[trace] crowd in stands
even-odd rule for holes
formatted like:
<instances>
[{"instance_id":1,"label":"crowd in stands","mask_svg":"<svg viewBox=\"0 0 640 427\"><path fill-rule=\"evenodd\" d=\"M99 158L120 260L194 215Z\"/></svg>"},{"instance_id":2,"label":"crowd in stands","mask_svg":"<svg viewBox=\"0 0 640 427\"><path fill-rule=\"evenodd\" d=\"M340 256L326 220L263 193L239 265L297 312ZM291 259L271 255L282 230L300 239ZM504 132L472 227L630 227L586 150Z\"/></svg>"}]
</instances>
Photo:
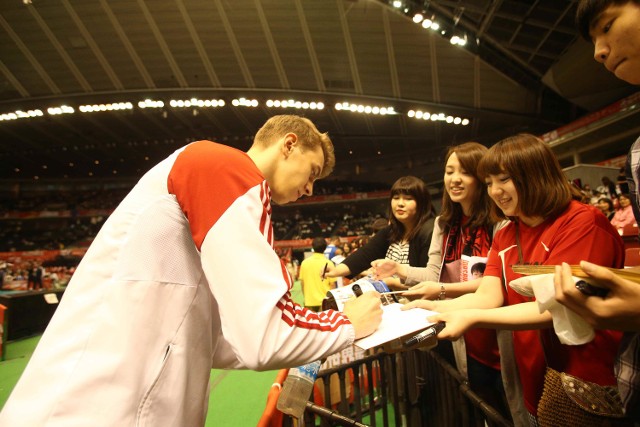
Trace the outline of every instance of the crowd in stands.
<instances>
[{"instance_id":1,"label":"crowd in stands","mask_svg":"<svg viewBox=\"0 0 640 427\"><path fill-rule=\"evenodd\" d=\"M328 207L317 207L313 210L302 211L297 209L292 212L287 212L286 210L278 211L273 220L275 240L295 240L312 238L319 235L338 235L344 237L360 236L371 234L371 225L376 219L384 216L384 202L380 202L380 209L359 209L357 202L345 205Z\"/></svg>"},{"instance_id":2,"label":"crowd in stands","mask_svg":"<svg viewBox=\"0 0 640 427\"><path fill-rule=\"evenodd\" d=\"M88 245L108 216L128 192L129 188L117 188L113 189L89 189L85 191L57 191L39 192L33 195L23 192L19 194L4 194L0 199L0 252L27 251L49 249L59 249ZM279 212L274 222L274 229L277 240L289 240L304 239L317 234L337 234L348 236L368 234L370 230L366 227L374 219L384 213L383 208L368 207L363 212L356 206L351 205L343 207L317 207L303 211L288 208ZM322 195L347 194L388 190L388 186L378 183L363 183L325 180L318 182L314 189L314 194Z\"/></svg>"},{"instance_id":3,"label":"crowd in stands","mask_svg":"<svg viewBox=\"0 0 640 427\"><path fill-rule=\"evenodd\" d=\"M52 192L31 197L2 197L0 213L0 252L60 249L75 247L87 247L110 213L126 194L128 189L108 190L89 190L85 192ZM276 240L291 240L308 239L320 235L335 235L346 237L371 235L374 220L386 218L386 202L382 199L371 203L324 204L305 207L274 207L273 225ZM621 229L628 224L635 224L625 183L619 182L615 184L605 177L602 185L593 190L587 183L581 188L586 200L603 211L616 227ZM314 194L345 194L389 190L384 184L370 183L353 183L327 180L318 182L314 189ZM31 217L28 213L38 213Z\"/></svg>"},{"instance_id":4,"label":"crowd in stands","mask_svg":"<svg viewBox=\"0 0 640 427\"><path fill-rule=\"evenodd\" d=\"M129 190L128 188L104 189L89 189L85 191L78 191L72 192L56 189L54 184L50 191L33 193L35 194L19 192L11 194L4 194L0 199L0 218L11 218L24 213L35 212L42 214L48 212L58 213L56 212L68 211L71 216L77 215L80 210L113 210L124 197Z\"/></svg>"},{"instance_id":5,"label":"crowd in stands","mask_svg":"<svg viewBox=\"0 0 640 427\"><path fill-rule=\"evenodd\" d=\"M324 195L347 194L372 192L381 191L385 191L389 189L388 184L382 183L356 182L349 182L327 179L316 182L318 183L314 184L314 195Z\"/></svg>"},{"instance_id":6,"label":"crowd in stands","mask_svg":"<svg viewBox=\"0 0 640 427\"><path fill-rule=\"evenodd\" d=\"M88 247L112 211L128 192L129 188L100 189L90 188L85 191L56 190L53 185L51 191L4 193L0 198L0 252L8 253ZM368 202L292 207L273 207L276 212L273 223L276 240L293 240L306 239L316 235L338 235L346 237L370 235L373 221L385 216L386 205L383 200ZM326 180L318 182L314 189L314 195L347 194L387 190L385 184L348 182ZM1 284L4 289L29 289L29 273L33 267L31 262L0 263ZM65 265L44 267L43 280L47 289L66 285L75 267ZM344 252L348 253L357 247L358 240L345 244Z\"/></svg>"},{"instance_id":7,"label":"crowd in stands","mask_svg":"<svg viewBox=\"0 0 640 427\"><path fill-rule=\"evenodd\" d=\"M50 191L33 193L25 192L18 192L11 194L3 194L0 198L0 252L60 249L88 245L109 215L128 191L127 187L103 190L89 189L85 191L58 191L53 185Z\"/></svg>"},{"instance_id":8,"label":"crowd in stands","mask_svg":"<svg viewBox=\"0 0 640 427\"><path fill-rule=\"evenodd\" d=\"M611 221L612 225L618 229L621 234L626 226L637 226L632 207L628 184L619 177L615 184L606 176L602 178L602 184L593 190L589 184L584 185L579 189L583 195L583 201L599 208L607 218ZM621 168L620 173L624 175L624 168ZM578 181L573 184L577 185Z\"/></svg>"},{"instance_id":9,"label":"crowd in stands","mask_svg":"<svg viewBox=\"0 0 640 427\"><path fill-rule=\"evenodd\" d=\"M63 249L70 247L87 246L103 224L107 217L102 215L85 217L71 218L21 219L1 220L2 226L0 230L0 252L7 252L41 250Z\"/></svg>"},{"instance_id":10,"label":"crowd in stands","mask_svg":"<svg viewBox=\"0 0 640 427\"><path fill-rule=\"evenodd\" d=\"M110 213L129 190L115 189L111 190L91 190L84 192L52 192L32 197L3 197L0 210L0 252L6 252L87 247ZM386 204L384 200L370 203L325 204L305 207L274 207L273 225L276 240L291 240L308 239L320 235L336 235L344 237L363 236L372 234L371 226L376 219L384 219L386 215ZM628 224L635 224L625 183L613 183L605 177L602 185L593 190L587 183L581 189L587 201L601 209L617 228L621 229ZM345 194L389 190L384 184L368 183L353 183L326 180L318 182L314 189L314 194ZM28 216L32 212L37 212L38 216Z\"/></svg>"},{"instance_id":11,"label":"crowd in stands","mask_svg":"<svg viewBox=\"0 0 640 427\"><path fill-rule=\"evenodd\" d=\"M5 290L25 290L29 291L59 289L65 287L68 283L75 270L76 266L56 265L48 267L43 266L41 262L20 262L12 263L4 262L0 264L0 289Z\"/></svg>"}]
</instances>

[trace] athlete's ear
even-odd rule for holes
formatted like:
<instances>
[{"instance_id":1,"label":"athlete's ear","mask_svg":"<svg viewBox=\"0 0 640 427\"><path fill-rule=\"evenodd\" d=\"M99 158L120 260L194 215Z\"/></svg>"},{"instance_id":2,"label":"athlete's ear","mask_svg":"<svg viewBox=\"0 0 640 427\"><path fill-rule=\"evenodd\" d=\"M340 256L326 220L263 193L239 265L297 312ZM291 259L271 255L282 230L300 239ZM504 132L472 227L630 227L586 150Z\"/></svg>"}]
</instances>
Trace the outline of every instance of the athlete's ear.
<instances>
[{"instance_id":1,"label":"athlete's ear","mask_svg":"<svg viewBox=\"0 0 640 427\"><path fill-rule=\"evenodd\" d=\"M297 145L298 141L297 135L296 135L292 133L287 133L283 139L283 152L285 156L286 157L287 157L292 153L294 149Z\"/></svg>"}]
</instances>

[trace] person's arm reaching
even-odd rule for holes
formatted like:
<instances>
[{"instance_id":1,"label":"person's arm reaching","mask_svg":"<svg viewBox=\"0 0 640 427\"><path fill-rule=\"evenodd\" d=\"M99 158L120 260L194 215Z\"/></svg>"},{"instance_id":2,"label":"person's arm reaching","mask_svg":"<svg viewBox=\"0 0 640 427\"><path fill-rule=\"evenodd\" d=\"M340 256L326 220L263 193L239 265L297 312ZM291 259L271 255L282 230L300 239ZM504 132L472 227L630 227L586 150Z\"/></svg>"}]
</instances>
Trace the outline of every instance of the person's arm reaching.
<instances>
[{"instance_id":1,"label":"person's arm reaching","mask_svg":"<svg viewBox=\"0 0 640 427\"><path fill-rule=\"evenodd\" d=\"M408 290L408 286L404 285L400 279L396 277L389 277L383 280L383 281L391 291L397 291Z\"/></svg>"},{"instance_id":2,"label":"person's arm reaching","mask_svg":"<svg viewBox=\"0 0 640 427\"><path fill-rule=\"evenodd\" d=\"M441 258L442 242L443 237L438 218L436 218L428 251L428 262L426 267L416 267L406 264L402 264L386 259L379 259L372 261L371 266L373 267L374 275L377 279L383 279L392 275L396 275L402 279L405 285L414 285L421 282L430 281L435 282L439 280L442 257Z\"/></svg>"},{"instance_id":3,"label":"person's arm reaching","mask_svg":"<svg viewBox=\"0 0 640 427\"><path fill-rule=\"evenodd\" d=\"M450 300L440 300L434 301L422 299L412 301L402 307L403 311L411 308L418 307L433 311L444 312L456 310L471 309L488 309L500 307L504 304L504 298L501 287L501 279L493 276L486 276L473 282L480 281L479 286L475 292L469 293Z\"/></svg>"},{"instance_id":4,"label":"person's arm reaching","mask_svg":"<svg viewBox=\"0 0 640 427\"><path fill-rule=\"evenodd\" d=\"M401 264L391 260L385 259L379 259L374 261L371 263L372 269L372 274L376 280L383 280L391 289L398 290L407 289L409 292L408 285L401 283L407 276L408 272L415 270L422 271L428 271L426 268L412 267L406 264ZM397 277L393 277L391 276L397 275ZM418 275L422 275L419 272Z\"/></svg>"},{"instance_id":5,"label":"person's arm reaching","mask_svg":"<svg viewBox=\"0 0 640 427\"><path fill-rule=\"evenodd\" d=\"M409 266L406 264L401 264L395 261L388 259L377 259L373 261L372 260L371 264L373 275L376 280L383 280L388 277L396 275L402 279L406 279L406 271Z\"/></svg>"},{"instance_id":6,"label":"person's arm reaching","mask_svg":"<svg viewBox=\"0 0 640 427\"><path fill-rule=\"evenodd\" d=\"M515 330L538 329L550 327L552 324L552 319L549 312L540 313L536 302L528 302L519 304L491 309L469 309L450 311L445 313L441 313L430 317L428 321L435 322L446 322L446 327L438 334L438 338L443 339L458 340L467 330L475 328L485 328Z\"/></svg>"},{"instance_id":7,"label":"person's arm reaching","mask_svg":"<svg viewBox=\"0 0 640 427\"><path fill-rule=\"evenodd\" d=\"M363 246L345 258L340 265L344 265L351 272L345 276L351 278L370 268L371 262L377 259L385 257L389 244L389 236L390 228L388 227L377 233Z\"/></svg>"},{"instance_id":8,"label":"person's arm reaching","mask_svg":"<svg viewBox=\"0 0 640 427\"><path fill-rule=\"evenodd\" d=\"M466 294L475 292L478 288L482 279L480 278L465 282L451 283L443 283L427 281L419 283L413 286L402 295L409 298L415 298L432 300L441 298L455 298Z\"/></svg>"},{"instance_id":9,"label":"person's arm reaching","mask_svg":"<svg viewBox=\"0 0 640 427\"><path fill-rule=\"evenodd\" d=\"M479 327L514 330L533 329L548 327L551 323L551 315L547 312L540 314L536 303L525 303L502 307L504 298L501 287L501 279L494 276L486 276L473 282L481 281L476 292L466 294L451 300L439 301L415 300L402 307L406 310L417 307L439 312L439 314L429 318L429 321L436 322L442 321L446 322L446 327L437 335L443 339L457 339L470 329Z\"/></svg>"},{"instance_id":10,"label":"person's arm reaching","mask_svg":"<svg viewBox=\"0 0 640 427\"><path fill-rule=\"evenodd\" d=\"M407 267L405 271L405 283L408 285L414 285L421 282L428 281L436 282L440 280L440 276L442 264L443 231L440 226L439 216L435 221L430 243L428 249L428 258L426 267Z\"/></svg>"},{"instance_id":11,"label":"person's arm reaching","mask_svg":"<svg viewBox=\"0 0 640 427\"><path fill-rule=\"evenodd\" d=\"M336 266L332 265L328 265L326 270L323 277L330 278L334 278L347 276L351 274L349 267L346 264L342 263Z\"/></svg>"}]
</instances>

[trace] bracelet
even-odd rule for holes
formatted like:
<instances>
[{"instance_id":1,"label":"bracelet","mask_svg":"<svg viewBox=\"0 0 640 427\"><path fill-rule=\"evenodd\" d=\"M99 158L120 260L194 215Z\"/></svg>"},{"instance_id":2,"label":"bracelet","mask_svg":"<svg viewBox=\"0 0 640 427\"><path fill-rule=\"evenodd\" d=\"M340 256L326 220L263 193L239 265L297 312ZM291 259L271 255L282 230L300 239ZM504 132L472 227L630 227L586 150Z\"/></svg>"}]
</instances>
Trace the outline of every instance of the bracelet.
<instances>
[{"instance_id":1,"label":"bracelet","mask_svg":"<svg viewBox=\"0 0 640 427\"><path fill-rule=\"evenodd\" d=\"M445 287L443 283L440 283L440 291L438 299L440 300L444 300L446 297L446 292Z\"/></svg>"}]
</instances>

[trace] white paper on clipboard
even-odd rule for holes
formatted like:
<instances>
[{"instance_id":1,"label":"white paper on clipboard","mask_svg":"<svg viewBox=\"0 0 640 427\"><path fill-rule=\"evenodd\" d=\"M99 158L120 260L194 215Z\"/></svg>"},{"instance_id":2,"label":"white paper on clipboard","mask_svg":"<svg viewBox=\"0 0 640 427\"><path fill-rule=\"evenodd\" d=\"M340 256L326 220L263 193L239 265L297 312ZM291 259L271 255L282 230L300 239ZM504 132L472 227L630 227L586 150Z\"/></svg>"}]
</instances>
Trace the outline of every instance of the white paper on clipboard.
<instances>
[{"instance_id":1,"label":"white paper on clipboard","mask_svg":"<svg viewBox=\"0 0 640 427\"><path fill-rule=\"evenodd\" d=\"M381 324L374 333L366 337L356 340L353 344L362 349L366 350L403 336L426 328L434 324L434 322L429 322L426 318L439 313L419 308L415 308L405 311L401 311L402 304L396 303L383 306L383 315Z\"/></svg>"}]
</instances>

